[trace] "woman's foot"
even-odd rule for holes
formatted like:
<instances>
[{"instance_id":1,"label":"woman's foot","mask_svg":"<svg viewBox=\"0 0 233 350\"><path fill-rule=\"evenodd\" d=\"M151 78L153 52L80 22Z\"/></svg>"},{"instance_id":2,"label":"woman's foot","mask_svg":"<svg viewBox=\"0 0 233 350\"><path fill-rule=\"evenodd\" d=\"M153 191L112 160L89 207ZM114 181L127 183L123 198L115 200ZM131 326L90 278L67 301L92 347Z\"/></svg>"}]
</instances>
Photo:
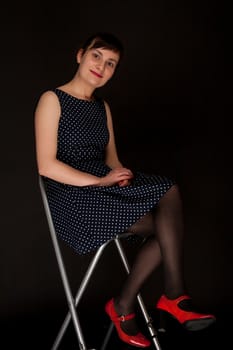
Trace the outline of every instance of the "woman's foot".
<instances>
[{"instance_id":1,"label":"woman's foot","mask_svg":"<svg viewBox=\"0 0 233 350\"><path fill-rule=\"evenodd\" d=\"M105 310L108 315L115 326L119 337L121 340L131 345L138 347L145 348L150 346L151 342L138 330L135 319L135 313L127 313L126 315L119 312L120 307L115 306L114 299L112 299L107 302L105 306Z\"/></svg>"},{"instance_id":2,"label":"woman's foot","mask_svg":"<svg viewBox=\"0 0 233 350\"><path fill-rule=\"evenodd\" d=\"M123 322L121 322L121 329L126 333L130 335L135 335L139 333L139 330L138 325L135 317L132 318L128 319ZM114 308L118 316L119 315L125 315L134 314L134 307L128 308L123 305L122 304L117 298L114 298L113 301Z\"/></svg>"},{"instance_id":3,"label":"woman's foot","mask_svg":"<svg viewBox=\"0 0 233 350\"><path fill-rule=\"evenodd\" d=\"M191 298L187 295L183 295L175 299L170 299L163 295L162 295L156 304L156 308L163 311L167 312L171 315L188 330L194 331L203 329L213 324L216 320L215 316L211 314L207 314L196 312L192 304Z\"/></svg>"}]
</instances>

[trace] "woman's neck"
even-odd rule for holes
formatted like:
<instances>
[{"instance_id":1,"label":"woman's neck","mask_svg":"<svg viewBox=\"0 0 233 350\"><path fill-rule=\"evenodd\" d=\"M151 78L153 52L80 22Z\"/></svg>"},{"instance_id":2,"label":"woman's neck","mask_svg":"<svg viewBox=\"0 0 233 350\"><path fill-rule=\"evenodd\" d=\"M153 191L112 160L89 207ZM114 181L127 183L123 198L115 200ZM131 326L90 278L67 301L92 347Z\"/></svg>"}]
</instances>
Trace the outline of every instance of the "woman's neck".
<instances>
[{"instance_id":1,"label":"woman's neck","mask_svg":"<svg viewBox=\"0 0 233 350\"><path fill-rule=\"evenodd\" d=\"M88 100L89 101L93 100L93 94L94 90L86 87L79 83L74 81L75 80L71 80L71 81L67 83L60 87L59 88L72 95L80 99Z\"/></svg>"}]
</instances>

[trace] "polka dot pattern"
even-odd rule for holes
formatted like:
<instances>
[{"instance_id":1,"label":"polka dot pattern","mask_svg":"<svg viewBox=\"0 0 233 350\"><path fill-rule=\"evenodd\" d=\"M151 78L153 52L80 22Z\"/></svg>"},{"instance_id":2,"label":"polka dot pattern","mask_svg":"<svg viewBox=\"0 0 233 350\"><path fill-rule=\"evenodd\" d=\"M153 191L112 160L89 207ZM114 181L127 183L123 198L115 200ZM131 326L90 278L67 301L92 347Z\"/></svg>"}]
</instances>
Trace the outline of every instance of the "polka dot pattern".
<instances>
[{"instance_id":1,"label":"polka dot pattern","mask_svg":"<svg viewBox=\"0 0 233 350\"><path fill-rule=\"evenodd\" d=\"M45 177L46 191L57 235L62 239L79 254L85 254L94 250L116 235L124 232L138 220L158 204L159 200L174 183L174 180L163 176L146 174L141 172L137 172L131 185L126 187L112 186L86 186L82 187L63 184ZM62 114L59 121L58 134L58 145L57 158L79 170L91 173L97 176L104 176L111 170L104 162L104 150L109 139L104 102L102 100L88 101L79 99L58 89L54 89L60 101Z\"/></svg>"}]
</instances>

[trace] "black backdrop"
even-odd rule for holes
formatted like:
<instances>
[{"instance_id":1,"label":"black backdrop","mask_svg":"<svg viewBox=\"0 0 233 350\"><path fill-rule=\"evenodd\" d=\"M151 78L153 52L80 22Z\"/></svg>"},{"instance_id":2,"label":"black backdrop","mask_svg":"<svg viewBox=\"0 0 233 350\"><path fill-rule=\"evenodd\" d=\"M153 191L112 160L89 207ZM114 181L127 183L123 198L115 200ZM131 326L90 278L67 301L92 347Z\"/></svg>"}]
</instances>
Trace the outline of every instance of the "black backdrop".
<instances>
[{"instance_id":1,"label":"black backdrop","mask_svg":"<svg viewBox=\"0 0 233 350\"><path fill-rule=\"evenodd\" d=\"M42 91L61 84L70 79L75 71L75 53L81 41L94 31L105 30L113 32L121 38L126 48L126 55L118 72L111 82L99 92L107 99L112 108L117 144L121 158L127 166L150 172L171 174L177 178L184 198L186 219L185 271L188 287L197 300L215 310L228 310L232 308L232 137L230 125L232 98L232 68L231 29L228 9L216 1L147 1L137 4L133 1L99 1L53 3L9 4L2 8L1 73L2 92L1 107L1 256L1 320L5 324L24 320L27 326L33 319L59 309L64 301L64 296L47 227L38 186L35 158L33 116L35 105ZM118 282L112 284L110 292L111 268L119 269L112 251L98 270L95 287L90 288L88 304L106 300L118 286ZM77 257L64 246L72 277L79 278L89 257ZM155 274L156 287L151 279L144 290L150 303L161 291L161 279Z\"/></svg>"}]
</instances>

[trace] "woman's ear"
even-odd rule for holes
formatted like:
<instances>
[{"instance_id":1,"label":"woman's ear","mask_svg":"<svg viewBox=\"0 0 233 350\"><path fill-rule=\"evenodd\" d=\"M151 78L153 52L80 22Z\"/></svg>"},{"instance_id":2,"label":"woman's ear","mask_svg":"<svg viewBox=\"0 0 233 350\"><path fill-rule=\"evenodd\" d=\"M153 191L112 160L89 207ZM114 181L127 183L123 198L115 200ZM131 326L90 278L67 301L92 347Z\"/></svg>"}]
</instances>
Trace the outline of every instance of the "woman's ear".
<instances>
[{"instance_id":1,"label":"woman's ear","mask_svg":"<svg viewBox=\"0 0 233 350\"><path fill-rule=\"evenodd\" d=\"M81 60L83 53L83 49L79 49L76 56L77 63L79 64Z\"/></svg>"}]
</instances>

